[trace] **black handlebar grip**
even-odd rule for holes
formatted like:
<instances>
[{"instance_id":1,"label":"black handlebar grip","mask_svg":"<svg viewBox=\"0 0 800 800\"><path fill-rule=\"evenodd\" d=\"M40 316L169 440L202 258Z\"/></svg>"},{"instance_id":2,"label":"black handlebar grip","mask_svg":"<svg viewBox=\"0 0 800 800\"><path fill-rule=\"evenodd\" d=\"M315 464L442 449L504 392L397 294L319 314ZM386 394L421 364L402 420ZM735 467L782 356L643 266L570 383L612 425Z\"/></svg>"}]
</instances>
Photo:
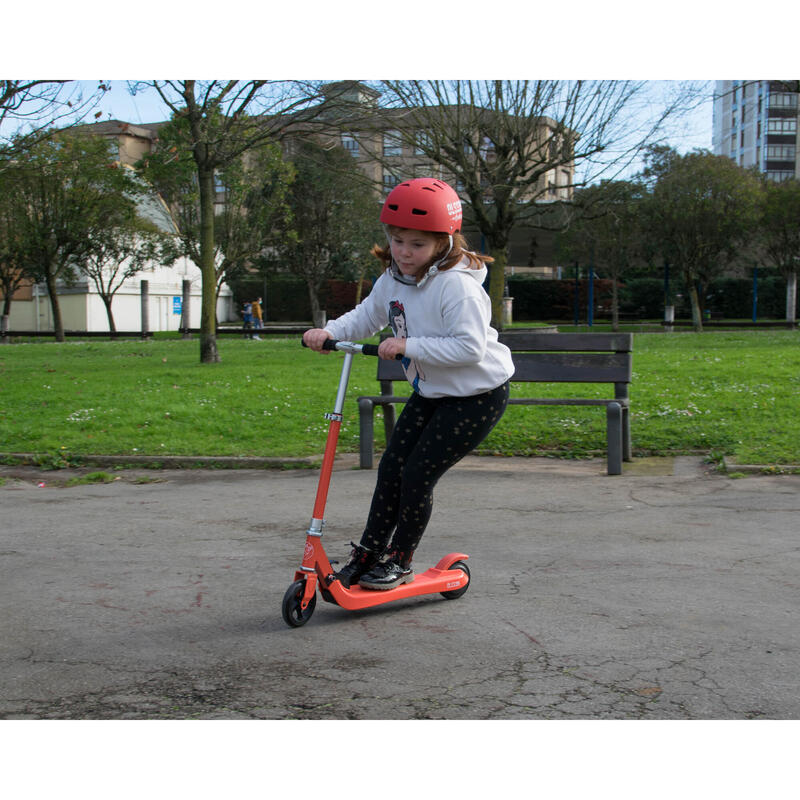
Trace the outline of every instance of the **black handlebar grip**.
<instances>
[{"instance_id":1,"label":"black handlebar grip","mask_svg":"<svg viewBox=\"0 0 800 800\"><path fill-rule=\"evenodd\" d=\"M364 344L361 352L365 355L374 356L378 356L378 346L370 344ZM395 360L402 360L403 356L399 353L394 356Z\"/></svg>"},{"instance_id":2,"label":"black handlebar grip","mask_svg":"<svg viewBox=\"0 0 800 800\"><path fill-rule=\"evenodd\" d=\"M338 340L328 339L323 343L322 349L327 350L335 350L335 347ZM301 338L301 343L303 347L308 347L305 341Z\"/></svg>"}]
</instances>

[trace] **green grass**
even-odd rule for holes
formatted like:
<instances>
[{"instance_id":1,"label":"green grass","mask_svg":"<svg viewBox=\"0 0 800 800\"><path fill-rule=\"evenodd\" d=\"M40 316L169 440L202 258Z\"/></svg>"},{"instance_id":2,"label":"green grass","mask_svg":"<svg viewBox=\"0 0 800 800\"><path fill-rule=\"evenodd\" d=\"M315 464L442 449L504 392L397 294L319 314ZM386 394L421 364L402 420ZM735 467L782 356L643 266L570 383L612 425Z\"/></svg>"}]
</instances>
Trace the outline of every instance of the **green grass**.
<instances>
[{"instance_id":1,"label":"green grass","mask_svg":"<svg viewBox=\"0 0 800 800\"><path fill-rule=\"evenodd\" d=\"M198 340L29 342L0 347L0 453L40 453L43 466L64 466L72 455L174 455L291 457L319 455L323 449L328 425L323 415L332 408L342 355L321 356L300 348L298 337L254 341L220 338L221 364L200 365ZM634 333L634 374L631 389L633 452L641 454L673 454L699 451L728 456L743 464L799 464L800 456L800 332L784 330L746 330L731 332ZM511 406L481 450L503 454L557 454L563 457L582 457L605 448L605 414L598 408ZM377 393L374 358L355 357L339 447L340 452L358 452L357 395ZM608 386L514 385L515 395L607 396ZM382 444L382 425L376 420L376 448Z\"/></svg>"}]
</instances>

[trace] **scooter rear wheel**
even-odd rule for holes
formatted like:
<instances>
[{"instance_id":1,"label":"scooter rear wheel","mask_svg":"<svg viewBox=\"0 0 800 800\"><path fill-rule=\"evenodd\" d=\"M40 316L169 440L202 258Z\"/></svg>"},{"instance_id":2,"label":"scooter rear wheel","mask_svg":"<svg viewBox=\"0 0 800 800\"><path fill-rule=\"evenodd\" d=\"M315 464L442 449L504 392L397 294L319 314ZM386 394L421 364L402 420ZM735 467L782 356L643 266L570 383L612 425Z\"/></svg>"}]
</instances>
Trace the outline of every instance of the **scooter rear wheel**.
<instances>
[{"instance_id":1,"label":"scooter rear wheel","mask_svg":"<svg viewBox=\"0 0 800 800\"><path fill-rule=\"evenodd\" d=\"M289 586L284 596L282 604L282 616L287 625L291 627L301 627L310 619L314 611L316 603L316 593L311 599L307 607L302 609L301 604L305 587L305 580L297 580Z\"/></svg>"},{"instance_id":2,"label":"scooter rear wheel","mask_svg":"<svg viewBox=\"0 0 800 800\"><path fill-rule=\"evenodd\" d=\"M460 597L466 592L470 585L471 580L470 571L466 564L462 561L455 561L448 569L460 569L467 575L467 583L457 589L449 591L441 592L442 596L447 599L455 599Z\"/></svg>"}]
</instances>

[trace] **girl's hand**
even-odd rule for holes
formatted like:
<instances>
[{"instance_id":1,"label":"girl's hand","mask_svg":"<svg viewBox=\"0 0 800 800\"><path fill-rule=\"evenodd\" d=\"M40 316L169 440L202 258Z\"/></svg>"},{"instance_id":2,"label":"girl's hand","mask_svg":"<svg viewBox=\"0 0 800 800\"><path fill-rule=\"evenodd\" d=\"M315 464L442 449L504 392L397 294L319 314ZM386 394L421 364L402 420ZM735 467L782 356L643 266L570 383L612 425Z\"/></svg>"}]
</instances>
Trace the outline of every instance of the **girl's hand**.
<instances>
[{"instance_id":1,"label":"girl's hand","mask_svg":"<svg viewBox=\"0 0 800 800\"><path fill-rule=\"evenodd\" d=\"M397 354L405 355L406 340L403 338L395 338L387 338L379 344L378 351L379 357L386 360L393 360Z\"/></svg>"},{"instance_id":2,"label":"girl's hand","mask_svg":"<svg viewBox=\"0 0 800 800\"><path fill-rule=\"evenodd\" d=\"M303 341L310 349L327 354L331 351L322 350L323 345L326 340L333 338L327 330L321 329L309 329L303 333Z\"/></svg>"}]
</instances>

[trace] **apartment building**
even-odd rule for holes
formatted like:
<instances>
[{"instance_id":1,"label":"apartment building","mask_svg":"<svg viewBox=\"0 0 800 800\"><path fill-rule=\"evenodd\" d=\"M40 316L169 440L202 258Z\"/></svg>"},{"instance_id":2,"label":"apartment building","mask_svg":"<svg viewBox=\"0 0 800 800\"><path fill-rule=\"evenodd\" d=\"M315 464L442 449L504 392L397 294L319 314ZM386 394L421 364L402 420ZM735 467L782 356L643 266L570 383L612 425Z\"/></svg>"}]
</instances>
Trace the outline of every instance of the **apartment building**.
<instances>
[{"instance_id":1,"label":"apartment building","mask_svg":"<svg viewBox=\"0 0 800 800\"><path fill-rule=\"evenodd\" d=\"M426 156L431 136L436 133L425 129L425 116L409 108L381 109L380 113L372 113L378 104L379 92L357 81L341 81L328 84L324 89L334 109L329 115L337 130L328 139L333 143L338 142L354 157L358 166L384 195L402 180L412 177L432 176L447 181L461 194L465 190L460 181ZM568 163L548 171L531 190L531 196L544 203L571 199L575 165ZM542 149L553 146L551 142L557 123L548 117L540 117L537 134L527 146ZM490 164L493 158L493 144L487 139L469 138L463 144L465 155L478 154ZM337 115L335 109L337 104L343 109L342 113Z\"/></svg>"},{"instance_id":2,"label":"apartment building","mask_svg":"<svg viewBox=\"0 0 800 800\"><path fill-rule=\"evenodd\" d=\"M798 86L796 81L756 80L716 81L713 110L713 127L712 146L715 154L728 156L742 167L755 166L771 180L779 181L800 177L800 165L797 158L799 129Z\"/></svg>"}]
</instances>

